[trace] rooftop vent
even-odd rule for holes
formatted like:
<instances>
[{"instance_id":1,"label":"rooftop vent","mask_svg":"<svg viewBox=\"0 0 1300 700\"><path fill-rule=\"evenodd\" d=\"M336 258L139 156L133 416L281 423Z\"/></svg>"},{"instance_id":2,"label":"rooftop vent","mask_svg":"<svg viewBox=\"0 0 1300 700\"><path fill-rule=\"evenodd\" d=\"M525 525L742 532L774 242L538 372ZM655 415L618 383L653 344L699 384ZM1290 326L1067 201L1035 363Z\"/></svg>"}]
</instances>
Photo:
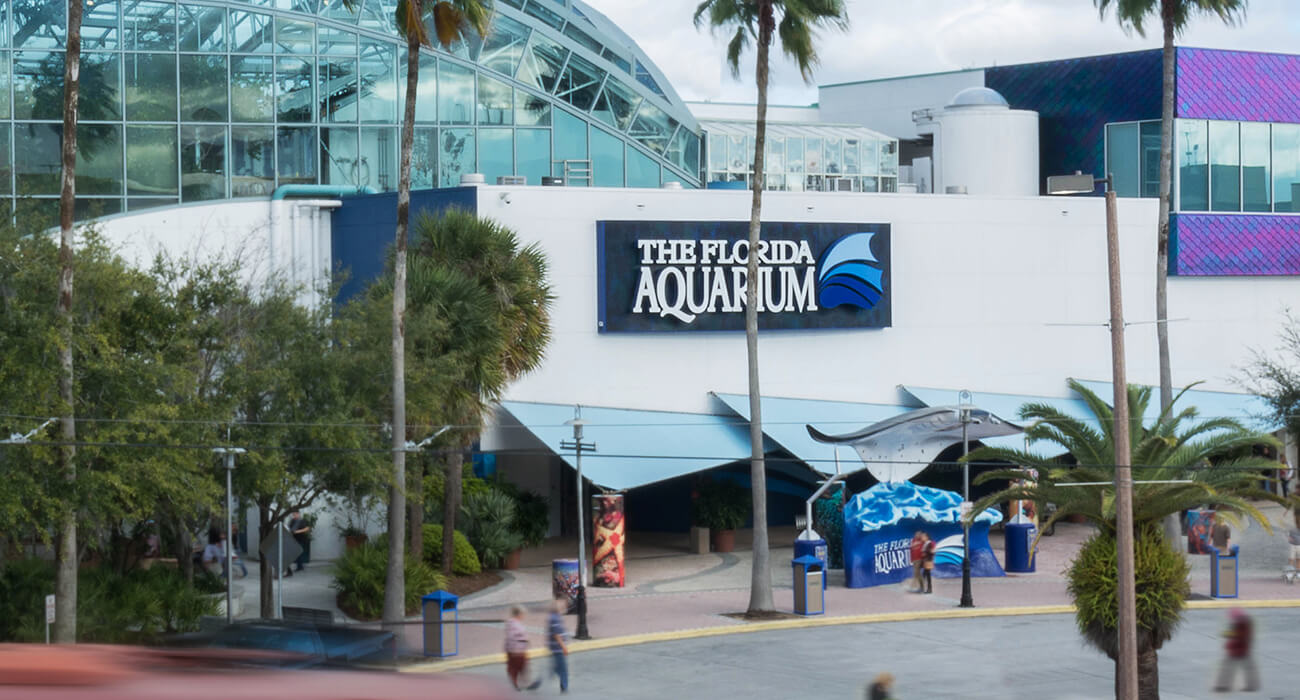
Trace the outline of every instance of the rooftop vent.
<instances>
[{"instance_id":1,"label":"rooftop vent","mask_svg":"<svg viewBox=\"0 0 1300 700\"><path fill-rule=\"evenodd\" d=\"M486 184L486 180L484 175L479 173L467 173L460 176L459 182L461 186L469 186Z\"/></svg>"}]
</instances>

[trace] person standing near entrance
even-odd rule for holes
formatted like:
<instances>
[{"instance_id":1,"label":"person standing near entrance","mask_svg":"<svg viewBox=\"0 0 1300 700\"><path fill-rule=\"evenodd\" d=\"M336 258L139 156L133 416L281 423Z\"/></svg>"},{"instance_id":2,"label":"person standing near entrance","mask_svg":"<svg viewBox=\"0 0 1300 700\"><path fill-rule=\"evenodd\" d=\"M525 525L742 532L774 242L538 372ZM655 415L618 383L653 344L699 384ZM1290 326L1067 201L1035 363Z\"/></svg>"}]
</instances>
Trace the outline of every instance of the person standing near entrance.
<instances>
[{"instance_id":1,"label":"person standing near entrance","mask_svg":"<svg viewBox=\"0 0 1300 700\"><path fill-rule=\"evenodd\" d=\"M922 533L923 541L923 556L922 561L924 584L924 593L928 594L932 594L932 575L934 564L936 545L927 533Z\"/></svg>"},{"instance_id":2,"label":"person standing near entrance","mask_svg":"<svg viewBox=\"0 0 1300 700\"><path fill-rule=\"evenodd\" d=\"M307 560L307 549L311 527L302 516L300 511L295 510L291 513L291 517L288 528L293 537L303 550L294 562L295 568L287 569L285 575L292 576L294 571L303 571Z\"/></svg>"},{"instance_id":3,"label":"person standing near entrance","mask_svg":"<svg viewBox=\"0 0 1300 700\"><path fill-rule=\"evenodd\" d=\"M924 587L922 573L923 547L923 531L917 530L912 539L910 545L910 556L913 572L913 578L914 588L912 592L919 593L924 593Z\"/></svg>"}]
</instances>

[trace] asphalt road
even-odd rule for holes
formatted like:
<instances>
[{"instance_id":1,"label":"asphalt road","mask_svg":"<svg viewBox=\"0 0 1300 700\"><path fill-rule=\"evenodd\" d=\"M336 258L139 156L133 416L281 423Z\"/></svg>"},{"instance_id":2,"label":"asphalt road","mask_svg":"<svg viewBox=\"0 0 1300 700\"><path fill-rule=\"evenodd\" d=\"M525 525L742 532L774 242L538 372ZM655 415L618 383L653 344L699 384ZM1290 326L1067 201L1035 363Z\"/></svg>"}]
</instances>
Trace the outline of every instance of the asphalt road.
<instances>
[{"instance_id":1,"label":"asphalt road","mask_svg":"<svg viewBox=\"0 0 1300 700\"><path fill-rule=\"evenodd\" d=\"M894 693L899 700L969 698L1081 700L1113 697L1113 663L1082 643L1071 615L1041 615L850 625L736 635L640 645L572 655L570 698L682 700L689 698L862 698L866 684L880 671L890 671L898 678ZM1256 627L1255 657L1262 677L1262 690L1254 692L1211 693L1211 678L1222 655L1226 610L1187 611L1182 627L1160 653L1161 697L1165 700L1216 698L1300 699L1300 609L1252 609ZM505 680L503 667L492 666L471 671ZM558 685L552 677L537 694L555 697ZM549 659L535 659L532 671L549 670Z\"/></svg>"}]
</instances>

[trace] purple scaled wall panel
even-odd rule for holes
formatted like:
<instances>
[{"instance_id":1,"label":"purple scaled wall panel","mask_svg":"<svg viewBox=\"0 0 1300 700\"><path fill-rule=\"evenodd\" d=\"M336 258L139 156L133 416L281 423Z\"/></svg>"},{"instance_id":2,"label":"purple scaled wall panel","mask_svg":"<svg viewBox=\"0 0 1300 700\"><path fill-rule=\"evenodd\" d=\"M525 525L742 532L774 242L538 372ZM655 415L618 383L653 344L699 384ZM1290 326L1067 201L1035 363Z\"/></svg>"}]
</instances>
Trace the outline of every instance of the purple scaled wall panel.
<instances>
[{"instance_id":1,"label":"purple scaled wall panel","mask_svg":"<svg viewBox=\"0 0 1300 700\"><path fill-rule=\"evenodd\" d=\"M1177 52L1176 116L1182 118L1267 122L1300 123L1300 56L1250 52L1179 48Z\"/></svg>"},{"instance_id":2,"label":"purple scaled wall panel","mask_svg":"<svg viewBox=\"0 0 1300 700\"><path fill-rule=\"evenodd\" d=\"M1300 275L1300 216L1250 215L1178 214L1171 218L1171 274L1183 276L1257 276Z\"/></svg>"}]
</instances>

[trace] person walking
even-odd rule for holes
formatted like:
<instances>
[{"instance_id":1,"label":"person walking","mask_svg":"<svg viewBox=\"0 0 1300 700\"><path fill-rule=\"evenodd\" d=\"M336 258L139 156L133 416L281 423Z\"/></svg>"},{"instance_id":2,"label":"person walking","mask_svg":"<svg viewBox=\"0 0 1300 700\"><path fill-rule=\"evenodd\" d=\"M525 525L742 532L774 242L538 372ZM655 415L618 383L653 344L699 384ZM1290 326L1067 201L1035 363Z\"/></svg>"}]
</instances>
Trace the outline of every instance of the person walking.
<instances>
[{"instance_id":1,"label":"person walking","mask_svg":"<svg viewBox=\"0 0 1300 700\"><path fill-rule=\"evenodd\" d=\"M923 541L924 533L918 529L914 535L910 544L910 559L912 567L914 589L910 592L919 593L924 592L924 588L922 575Z\"/></svg>"},{"instance_id":2,"label":"person walking","mask_svg":"<svg viewBox=\"0 0 1300 700\"><path fill-rule=\"evenodd\" d=\"M895 700L892 694L892 689L894 682L894 677L889 672L882 672L876 676L873 682L868 688L866 696L866 700Z\"/></svg>"},{"instance_id":3,"label":"person walking","mask_svg":"<svg viewBox=\"0 0 1300 700\"><path fill-rule=\"evenodd\" d=\"M555 599L548 619L546 637L553 664L553 675L559 676L560 691L567 694L568 678L567 657L568 651L566 642L567 634L562 616L568 609L568 602L566 598L562 597ZM543 680L540 676L527 688L531 690L539 687Z\"/></svg>"},{"instance_id":4,"label":"person walking","mask_svg":"<svg viewBox=\"0 0 1300 700\"><path fill-rule=\"evenodd\" d=\"M1289 564L1292 570L1292 580L1294 580L1296 571L1300 569L1300 510L1294 511L1294 518L1293 527L1288 529L1288 542L1290 546L1290 551Z\"/></svg>"},{"instance_id":5,"label":"person walking","mask_svg":"<svg viewBox=\"0 0 1300 700\"><path fill-rule=\"evenodd\" d=\"M301 553L294 561L294 568L286 569L285 576L292 576L294 571L303 571L307 560L307 549L310 536L311 527L302 516L300 511L296 510L292 512L288 528L293 537L302 549Z\"/></svg>"},{"instance_id":6,"label":"person walking","mask_svg":"<svg viewBox=\"0 0 1300 700\"><path fill-rule=\"evenodd\" d=\"M507 658L506 669L509 680L516 690L522 689L527 679L527 658L528 642L527 633L523 624L524 610L521 606L515 605L510 609L510 616L505 625L505 641L504 645Z\"/></svg>"},{"instance_id":7,"label":"person walking","mask_svg":"<svg viewBox=\"0 0 1300 700\"><path fill-rule=\"evenodd\" d=\"M924 588L924 594L932 594L932 575L934 564L936 545L927 533L922 533L923 540L922 547L923 552L922 561Z\"/></svg>"},{"instance_id":8,"label":"person walking","mask_svg":"<svg viewBox=\"0 0 1300 700\"><path fill-rule=\"evenodd\" d=\"M1245 676L1245 691L1257 691L1260 683L1257 668L1251 655L1253 636L1252 622L1247 614L1240 608L1233 608L1229 613L1230 624L1225 633L1225 656L1221 662L1214 689L1217 693L1230 691L1238 668L1242 668Z\"/></svg>"}]
</instances>

